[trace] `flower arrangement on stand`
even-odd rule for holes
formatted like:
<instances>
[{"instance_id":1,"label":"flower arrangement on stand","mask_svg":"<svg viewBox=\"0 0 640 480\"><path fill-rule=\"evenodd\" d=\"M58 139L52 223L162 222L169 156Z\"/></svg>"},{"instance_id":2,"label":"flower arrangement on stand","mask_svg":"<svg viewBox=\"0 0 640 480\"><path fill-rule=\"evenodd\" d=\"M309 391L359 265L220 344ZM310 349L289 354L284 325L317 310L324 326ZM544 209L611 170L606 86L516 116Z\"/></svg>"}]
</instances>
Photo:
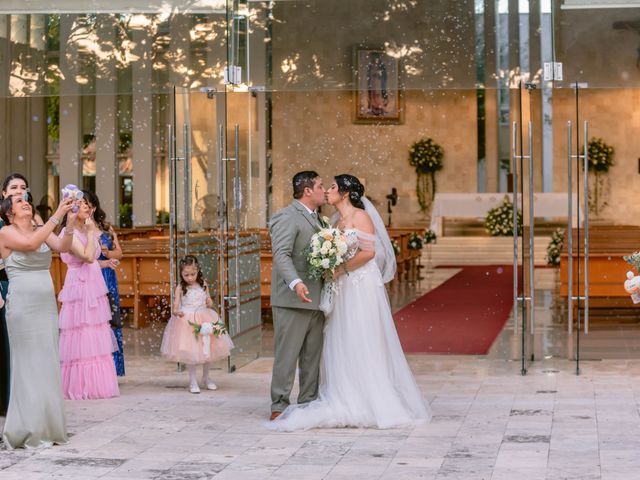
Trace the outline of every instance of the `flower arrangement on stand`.
<instances>
[{"instance_id":1,"label":"flower arrangement on stand","mask_svg":"<svg viewBox=\"0 0 640 480\"><path fill-rule=\"evenodd\" d=\"M429 229L425 229L423 236L423 243L427 245L431 244L436 242L437 236L435 232L433 230Z\"/></svg>"},{"instance_id":2,"label":"flower arrangement on stand","mask_svg":"<svg viewBox=\"0 0 640 480\"><path fill-rule=\"evenodd\" d=\"M547 247L546 254L545 258L548 265L555 266L560 266L560 255L563 247L564 237L564 229L558 228L552 233L550 242Z\"/></svg>"},{"instance_id":3,"label":"flower arrangement on stand","mask_svg":"<svg viewBox=\"0 0 640 480\"><path fill-rule=\"evenodd\" d=\"M408 239L408 243L407 248L410 250L421 250L423 247L423 237L418 234L419 233L414 232L412 233L411 233Z\"/></svg>"},{"instance_id":4,"label":"flower arrangement on stand","mask_svg":"<svg viewBox=\"0 0 640 480\"><path fill-rule=\"evenodd\" d=\"M437 237L436 233L430 229L425 229L422 240L424 245L426 245L427 255L427 270L433 270L432 261L432 244L436 243Z\"/></svg>"},{"instance_id":5,"label":"flower arrangement on stand","mask_svg":"<svg viewBox=\"0 0 640 480\"><path fill-rule=\"evenodd\" d=\"M589 211L598 216L601 210L608 205L608 200L609 182L606 176L610 168L615 165L614 158L615 151L613 147L607 144L600 138L592 138L589 142L587 147L588 153L588 171L593 173L593 184L590 189L589 194Z\"/></svg>"},{"instance_id":6,"label":"flower arrangement on stand","mask_svg":"<svg viewBox=\"0 0 640 480\"><path fill-rule=\"evenodd\" d=\"M421 212L425 213L429 211L435 195L436 189L436 172L442 169L443 165L444 149L430 138L426 138L413 143L409 150L409 164L415 168L417 176L416 191Z\"/></svg>"},{"instance_id":7,"label":"flower arrangement on stand","mask_svg":"<svg viewBox=\"0 0 640 480\"><path fill-rule=\"evenodd\" d=\"M505 198L501 204L488 211L487 215L484 222L486 231L493 236L512 236L514 232L513 217L513 204L506 195ZM522 235L522 230L523 224L522 213L519 209L517 212L517 234L518 236Z\"/></svg>"}]
</instances>

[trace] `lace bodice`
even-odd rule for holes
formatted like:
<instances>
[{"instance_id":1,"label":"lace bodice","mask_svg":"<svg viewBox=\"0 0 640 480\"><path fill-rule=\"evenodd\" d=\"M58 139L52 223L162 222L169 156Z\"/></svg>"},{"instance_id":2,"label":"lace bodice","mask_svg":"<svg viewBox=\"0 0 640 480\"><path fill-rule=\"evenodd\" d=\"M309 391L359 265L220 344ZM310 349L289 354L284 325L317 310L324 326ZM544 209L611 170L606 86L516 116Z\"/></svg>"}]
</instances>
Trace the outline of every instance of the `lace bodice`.
<instances>
[{"instance_id":1,"label":"lace bodice","mask_svg":"<svg viewBox=\"0 0 640 480\"><path fill-rule=\"evenodd\" d=\"M182 295L181 306L182 311L193 311L202 308L206 308L206 301L208 296L205 290L199 286L195 287L187 288L187 293Z\"/></svg>"}]
</instances>

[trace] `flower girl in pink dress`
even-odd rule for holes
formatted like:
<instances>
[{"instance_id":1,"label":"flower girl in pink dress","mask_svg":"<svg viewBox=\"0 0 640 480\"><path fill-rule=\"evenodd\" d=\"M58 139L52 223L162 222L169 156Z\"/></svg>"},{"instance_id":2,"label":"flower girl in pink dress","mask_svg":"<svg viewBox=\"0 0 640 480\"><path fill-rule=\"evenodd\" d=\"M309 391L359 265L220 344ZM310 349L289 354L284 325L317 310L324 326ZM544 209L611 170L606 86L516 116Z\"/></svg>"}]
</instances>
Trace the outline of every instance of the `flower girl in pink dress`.
<instances>
[{"instance_id":1,"label":"flower girl in pink dress","mask_svg":"<svg viewBox=\"0 0 640 480\"><path fill-rule=\"evenodd\" d=\"M107 289L97 259L101 252L99 241L99 232L96 228L92 218L92 209L86 200L81 200L75 223L74 236L70 253L61 253L61 259L68 267L63 287L58 297L61 304L59 317L60 339L60 359L64 398L74 400L108 398L120 395L112 353L118 349L110 326L111 312L107 296Z\"/></svg>"},{"instance_id":2,"label":"flower girl in pink dress","mask_svg":"<svg viewBox=\"0 0 640 480\"><path fill-rule=\"evenodd\" d=\"M190 393L201 393L196 377L196 365L203 364L203 376L202 383L208 390L217 390L217 385L209 379L209 371L211 362L227 357L234 345L217 313L211 308L213 304L195 256L187 255L179 263L180 283L175 292L175 303L171 317L165 330L161 347L161 353L172 361L183 363L187 365L190 381Z\"/></svg>"}]
</instances>

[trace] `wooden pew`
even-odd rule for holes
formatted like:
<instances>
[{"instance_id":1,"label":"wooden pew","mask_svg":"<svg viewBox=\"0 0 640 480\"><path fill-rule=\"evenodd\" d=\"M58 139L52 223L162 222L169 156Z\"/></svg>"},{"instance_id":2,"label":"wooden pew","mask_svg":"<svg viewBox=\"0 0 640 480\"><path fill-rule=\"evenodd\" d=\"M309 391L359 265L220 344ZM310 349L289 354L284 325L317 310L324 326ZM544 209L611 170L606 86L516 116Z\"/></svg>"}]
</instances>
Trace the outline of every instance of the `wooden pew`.
<instances>
[{"instance_id":1,"label":"wooden pew","mask_svg":"<svg viewBox=\"0 0 640 480\"><path fill-rule=\"evenodd\" d=\"M589 249L589 284L590 308L634 308L634 305L622 285L626 279L626 272L634 268L621 258L640 249L640 227L631 226L595 225L590 228ZM573 296L584 295L583 276L578 286L577 273L579 268L582 276L584 272L584 259L581 254L579 263L575 255L578 246L583 253L584 237L584 231L580 230L580 240L578 244L577 231L573 231ZM566 232L560 260L560 295L567 298L569 293L568 276L568 247Z\"/></svg>"},{"instance_id":2,"label":"wooden pew","mask_svg":"<svg viewBox=\"0 0 640 480\"><path fill-rule=\"evenodd\" d=\"M160 226L151 226L127 228L115 228L119 240L134 240L142 238L161 237L168 237L168 226L158 225Z\"/></svg>"}]
</instances>

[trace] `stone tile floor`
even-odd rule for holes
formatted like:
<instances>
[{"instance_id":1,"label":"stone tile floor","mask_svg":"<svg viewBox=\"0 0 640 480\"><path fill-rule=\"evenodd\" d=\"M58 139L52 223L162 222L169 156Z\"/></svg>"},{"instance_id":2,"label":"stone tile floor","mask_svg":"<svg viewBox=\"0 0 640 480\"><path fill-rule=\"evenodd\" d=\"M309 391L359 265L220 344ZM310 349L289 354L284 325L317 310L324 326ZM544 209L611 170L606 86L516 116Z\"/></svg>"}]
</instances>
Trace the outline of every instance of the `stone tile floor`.
<instances>
[{"instance_id":1,"label":"stone tile floor","mask_svg":"<svg viewBox=\"0 0 640 480\"><path fill-rule=\"evenodd\" d=\"M640 417L637 410L640 399L640 360L584 362L581 376L573 374L573 363L565 360L550 360L534 363L527 376L520 376L518 362L472 357L412 356L409 361L434 415L431 424L395 430L355 429L316 430L297 433L272 433L263 428L269 411L268 393L271 358L261 358L231 374L219 369L214 374L220 390L194 395L187 392L187 375L176 371L175 365L152 356L128 357L128 376L121 380L121 397L107 400L67 402L68 426L72 436L69 444L35 452L0 450L0 480L72 479L231 479L236 480L278 478L303 479L490 479L640 479Z\"/></svg>"},{"instance_id":2,"label":"stone tile floor","mask_svg":"<svg viewBox=\"0 0 640 480\"><path fill-rule=\"evenodd\" d=\"M269 413L269 388L271 364L272 335L268 328L257 338L262 357L230 374L224 363L213 373L220 390L193 395L187 392L187 374L157 356L163 324L141 330L125 329L127 376L120 380L121 396L115 399L67 403L68 428L71 435L70 444L40 451L7 451L0 443L0 480L79 479L156 479L161 480L244 479L419 479L484 480L640 479L640 359L640 328L637 322L616 321L581 337L586 347L579 377L572 361L575 338L567 335L563 314L553 307L554 272L544 268L539 276L534 352L539 360L530 365L527 376L520 375L519 348L521 340L510 319L487 356L409 356L409 361L434 416L431 423L413 428L389 430L359 429L338 429L276 434L263 428ZM431 272L418 285L395 284L390 290L392 304L398 308L451 277L458 269L444 269Z\"/></svg>"}]
</instances>

